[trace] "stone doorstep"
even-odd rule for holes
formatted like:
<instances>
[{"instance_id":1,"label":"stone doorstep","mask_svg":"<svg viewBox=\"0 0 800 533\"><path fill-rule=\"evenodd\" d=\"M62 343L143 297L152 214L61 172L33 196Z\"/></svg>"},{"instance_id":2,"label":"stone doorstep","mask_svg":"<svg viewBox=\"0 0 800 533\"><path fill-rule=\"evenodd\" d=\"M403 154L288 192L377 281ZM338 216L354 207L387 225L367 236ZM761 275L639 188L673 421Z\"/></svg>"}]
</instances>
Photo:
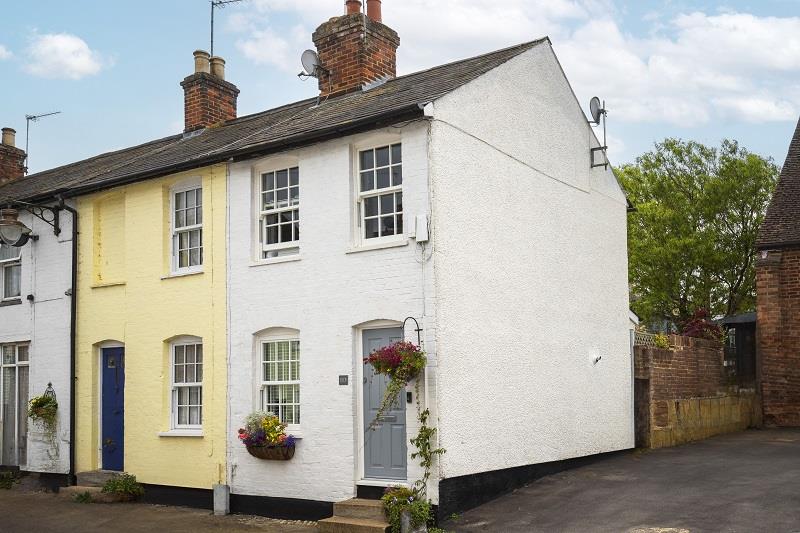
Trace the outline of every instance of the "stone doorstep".
<instances>
[{"instance_id":1,"label":"stone doorstep","mask_svg":"<svg viewBox=\"0 0 800 533\"><path fill-rule=\"evenodd\" d=\"M359 498L355 498L345 501L334 503L334 516L346 518L359 518L380 521L386 521L385 513L383 503L379 500L371 500Z\"/></svg>"},{"instance_id":2,"label":"stone doorstep","mask_svg":"<svg viewBox=\"0 0 800 533\"><path fill-rule=\"evenodd\" d=\"M115 475L119 474L122 472L101 470L90 471L80 472L76 474L77 479L77 483L79 486L90 487L101 487L110 479Z\"/></svg>"},{"instance_id":3,"label":"stone doorstep","mask_svg":"<svg viewBox=\"0 0 800 533\"><path fill-rule=\"evenodd\" d=\"M346 517L333 516L333 517L318 521L318 526L320 533L385 533L389 531L389 525L385 520L379 521L367 519Z\"/></svg>"}]
</instances>

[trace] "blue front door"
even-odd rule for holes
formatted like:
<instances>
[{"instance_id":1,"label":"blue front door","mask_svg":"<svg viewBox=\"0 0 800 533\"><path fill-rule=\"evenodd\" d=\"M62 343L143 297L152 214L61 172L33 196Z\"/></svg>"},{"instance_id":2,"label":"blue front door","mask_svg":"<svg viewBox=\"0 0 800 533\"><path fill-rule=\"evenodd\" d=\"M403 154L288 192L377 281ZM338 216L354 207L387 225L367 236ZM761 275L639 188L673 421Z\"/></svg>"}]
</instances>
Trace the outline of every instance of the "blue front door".
<instances>
[{"instance_id":1,"label":"blue front door","mask_svg":"<svg viewBox=\"0 0 800 533\"><path fill-rule=\"evenodd\" d=\"M125 382L124 365L124 348L107 348L102 350L102 466L103 470L124 471L124 386Z\"/></svg>"}]
</instances>

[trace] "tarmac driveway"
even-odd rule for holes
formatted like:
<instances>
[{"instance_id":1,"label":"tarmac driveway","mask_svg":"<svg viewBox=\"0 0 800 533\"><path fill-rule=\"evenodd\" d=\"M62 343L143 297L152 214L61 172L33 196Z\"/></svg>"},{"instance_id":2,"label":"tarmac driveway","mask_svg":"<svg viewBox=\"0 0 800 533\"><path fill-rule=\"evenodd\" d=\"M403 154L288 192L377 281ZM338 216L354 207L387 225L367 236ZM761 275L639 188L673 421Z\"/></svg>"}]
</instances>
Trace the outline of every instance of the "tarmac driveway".
<instances>
[{"instance_id":1,"label":"tarmac driveway","mask_svg":"<svg viewBox=\"0 0 800 533\"><path fill-rule=\"evenodd\" d=\"M529 485L465 513L457 519L443 525L450 532L621 532L652 533L741 532L800 533L800 430L754 430L722 436L673 448L620 454L593 464L537 480Z\"/></svg>"}]
</instances>

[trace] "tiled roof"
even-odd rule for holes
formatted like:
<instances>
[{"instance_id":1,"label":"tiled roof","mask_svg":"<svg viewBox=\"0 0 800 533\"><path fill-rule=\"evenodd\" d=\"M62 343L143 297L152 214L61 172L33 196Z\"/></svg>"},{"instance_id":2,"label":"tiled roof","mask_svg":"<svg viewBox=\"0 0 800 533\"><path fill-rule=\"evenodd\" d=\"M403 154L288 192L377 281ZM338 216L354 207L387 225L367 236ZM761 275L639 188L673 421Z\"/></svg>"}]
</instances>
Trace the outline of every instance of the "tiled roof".
<instances>
[{"instance_id":1,"label":"tiled roof","mask_svg":"<svg viewBox=\"0 0 800 533\"><path fill-rule=\"evenodd\" d=\"M761 226L757 241L757 248L761 249L791 245L800 245L800 121L799 121L792 140L789 149L780 177L779 182L774 193L764 221Z\"/></svg>"},{"instance_id":2,"label":"tiled roof","mask_svg":"<svg viewBox=\"0 0 800 533\"><path fill-rule=\"evenodd\" d=\"M323 101L317 106L317 99L308 99L230 121L221 126L208 128L198 135L185 138L179 134L20 178L0 188L0 200L44 200L60 194L67 197L238 158L252 157L371 128L423 115L421 105L433 101L541 43L550 41L545 38L393 79L375 88Z\"/></svg>"}]
</instances>

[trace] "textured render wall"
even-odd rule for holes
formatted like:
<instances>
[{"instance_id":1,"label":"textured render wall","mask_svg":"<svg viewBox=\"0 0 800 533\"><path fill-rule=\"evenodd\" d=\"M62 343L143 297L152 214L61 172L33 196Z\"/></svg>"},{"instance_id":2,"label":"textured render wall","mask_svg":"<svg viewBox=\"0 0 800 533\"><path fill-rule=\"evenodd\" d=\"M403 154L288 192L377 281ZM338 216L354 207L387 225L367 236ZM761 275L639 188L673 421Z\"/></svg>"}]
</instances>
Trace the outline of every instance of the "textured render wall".
<instances>
[{"instance_id":1,"label":"textured render wall","mask_svg":"<svg viewBox=\"0 0 800 533\"><path fill-rule=\"evenodd\" d=\"M433 230L435 241L440 444L448 450L441 460L441 476L446 478L633 447L632 381L628 326L626 231L626 201L610 171L590 168L589 148L597 143L548 45L541 45L434 103L432 141Z\"/></svg>"},{"instance_id":2,"label":"textured render wall","mask_svg":"<svg viewBox=\"0 0 800 533\"><path fill-rule=\"evenodd\" d=\"M79 242L78 379L78 417L77 472L99 468L98 377L99 344L110 340L125 344L125 470L134 474L143 483L206 488L225 479L226 382L226 233L226 165L219 165L191 172L139 183L80 198L81 234L85 237ZM159 437L158 433L170 429L170 372L167 340L179 335L201 336L204 346L203 417L203 437ZM170 186L191 177L202 177L204 205L204 270L201 274L169 278L170 228ZM111 272L122 272L122 278L103 281L98 277L94 243L99 227L94 207L118 204L124 207L124 217L113 213L114 220L124 220L124 246L109 247L125 258L104 256L103 263L114 265Z\"/></svg>"},{"instance_id":3,"label":"textured render wall","mask_svg":"<svg viewBox=\"0 0 800 533\"><path fill-rule=\"evenodd\" d=\"M763 410L764 422L769 425L800 427L800 247L792 247L782 250L772 250L759 257L757 268L757 310L758 318L757 339L760 383L763 400Z\"/></svg>"},{"instance_id":4,"label":"textured render wall","mask_svg":"<svg viewBox=\"0 0 800 533\"><path fill-rule=\"evenodd\" d=\"M713 341L677 336L670 336L671 349L640 346L634 347L635 376L637 383L637 446L654 448L677 445L723 433L742 430L761 424L760 397L752 390L728 386L723 363L724 353L722 345Z\"/></svg>"},{"instance_id":5,"label":"textured render wall","mask_svg":"<svg viewBox=\"0 0 800 533\"><path fill-rule=\"evenodd\" d=\"M403 239L404 246L351 253L353 198L351 149L355 142L403 142L403 191L406 235L413 233L413 216L428 213L427 178L427 124L413 124L401 129L390 128L384 131L331 141L276 157L231 165L230 186L229 302L230 306L230 422L228 433L232 493L241 494L332 501L354 497L359 458L358 399L363 393L361 381L356 380L361 339L354 326L378 319L401 321L408 316L418 317L424 329L424 342L430 358L429 382L435 371L432 274L430 261L424 262L426 291L422 293L423 265L420 249L412 238ZM235 436L246 415L259 407L257 392L258 371L254 370L254 334L272 326L298 329L301 346L301 441L291 462L262 461L251 457ZM301 252L296 261L254 265L252 182L253 165L268 169L270 162L287 166L299 163L301 191ZM409 438L417 432L414 404L407 406L407 431ZM420 474L415 462L408 458L410 481L417 480ZM338 375L349 375L349 386L339 386ZM416 340L410 321L405 338ZM427 316L423 316L423 294L426 299ZM429 389L429 399L436 391Z\"/></svg>"},{"instance_id":6,"label":"textured render wall","mask_svg":"<svg viewBox=\"0 0 800 533\"><path fill-rule=\"evenodd\" d=\"M36 242L31 241L22 248L21 304L0 307L0 344L9 343L30 342L29 389L31 397L45 392L48 382L52 382L59 404L57 449L53 449L39 426L28 423L28 462L20 467L27 471L58 473L67 473L69 469L69 416L70 394L69 385L70 355L70 299L66 294L71 285L71 254L72 222L71 215L65 212L61 214L61 234L56 238L50 225L22 211L19 219L41 237ZM35 298L33 304L25 298L30 294Z\"/></svg>"}]
</instances>

